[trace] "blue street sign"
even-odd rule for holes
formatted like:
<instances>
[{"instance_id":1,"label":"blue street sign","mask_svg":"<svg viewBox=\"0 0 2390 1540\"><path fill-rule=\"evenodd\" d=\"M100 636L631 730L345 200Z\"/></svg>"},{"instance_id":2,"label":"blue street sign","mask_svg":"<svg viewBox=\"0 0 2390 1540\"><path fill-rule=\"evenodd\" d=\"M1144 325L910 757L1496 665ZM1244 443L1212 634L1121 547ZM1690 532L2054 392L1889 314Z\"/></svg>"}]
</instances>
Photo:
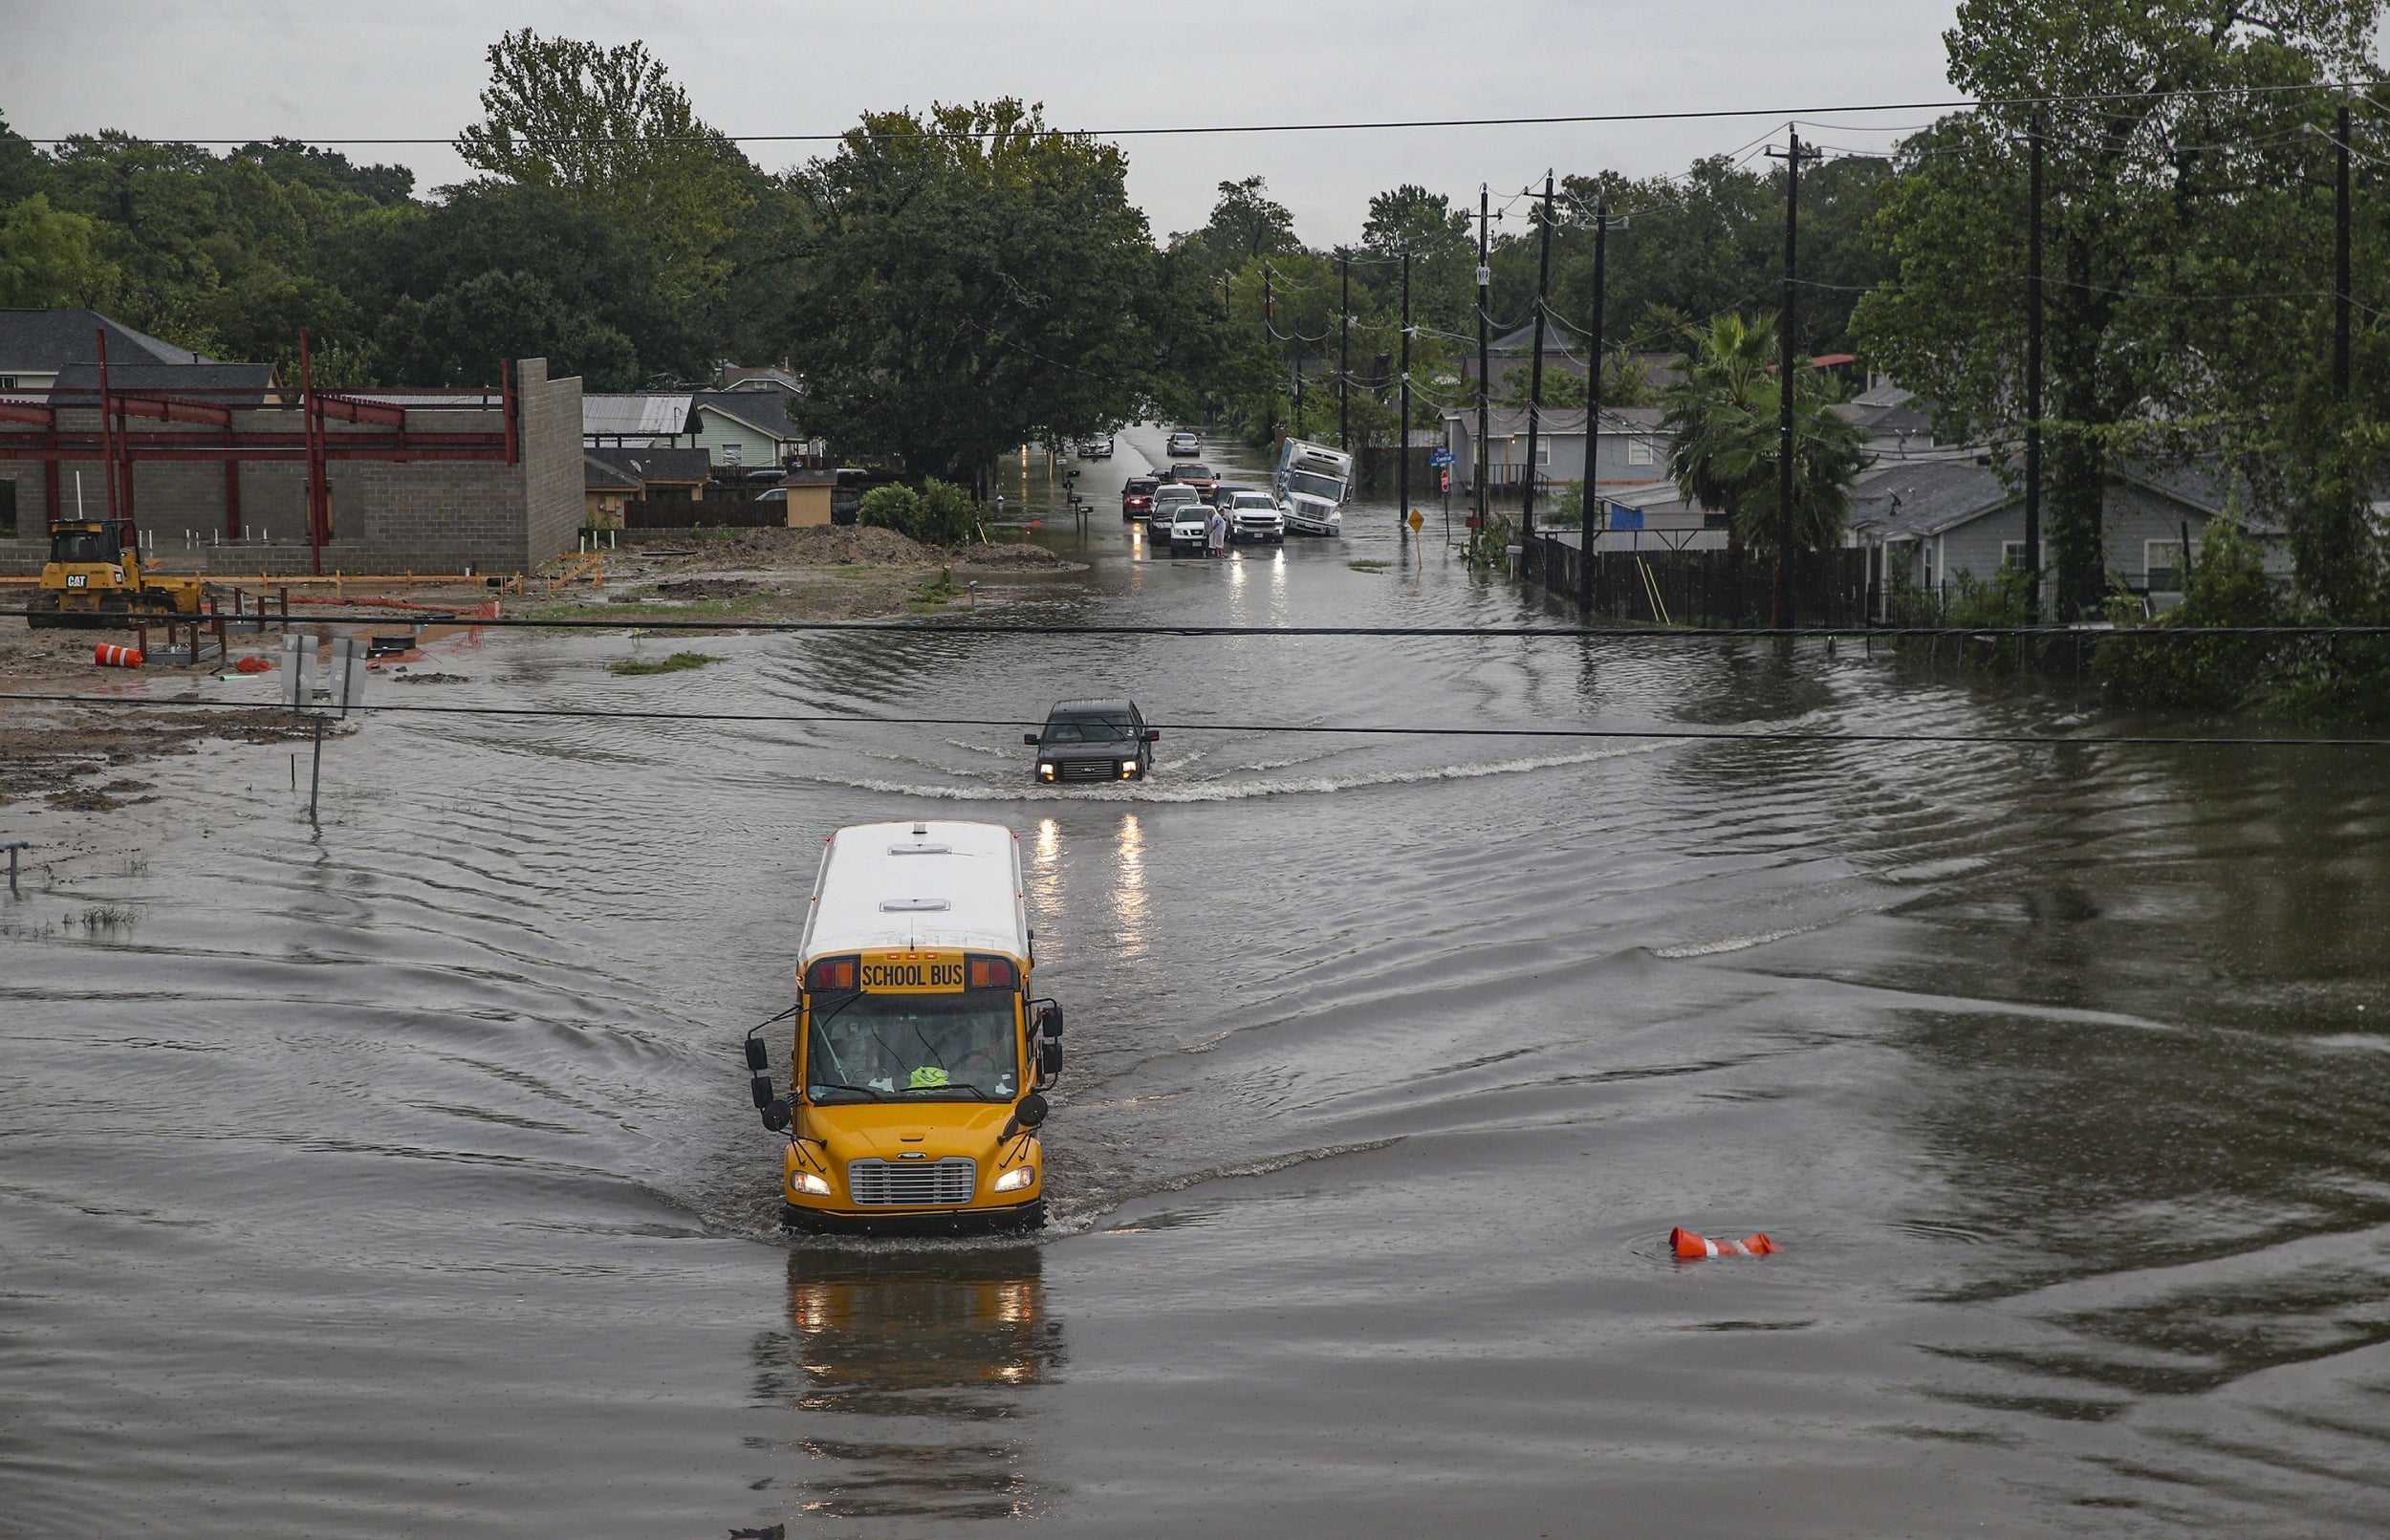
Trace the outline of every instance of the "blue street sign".
<instances>
[{"instance_id":1,"label":"blue street sign","mask_svg":"<svg viewBox=\"0 0 2390 1540\"><path fill-rule=\"evenodd\" d=\"M1446 467L1454 464L1454 456L1449 448L1439 447L1431 451L1428 463L1431 467Z\"/></svg>"}]
</instances>

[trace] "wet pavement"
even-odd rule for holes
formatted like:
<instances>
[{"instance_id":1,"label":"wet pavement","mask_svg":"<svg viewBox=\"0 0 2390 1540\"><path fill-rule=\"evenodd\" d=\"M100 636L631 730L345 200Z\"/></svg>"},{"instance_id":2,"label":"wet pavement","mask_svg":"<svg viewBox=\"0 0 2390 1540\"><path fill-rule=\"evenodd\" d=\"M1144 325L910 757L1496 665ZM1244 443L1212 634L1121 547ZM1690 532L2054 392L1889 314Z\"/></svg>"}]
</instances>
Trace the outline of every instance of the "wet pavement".
<instances>
[{"instance_id":1,"label":"wet pavement","mask_svg":"<svg viewBox=\"0 0 2390 1540\"><path fill-rule=\"evenodd\" d=\"M1066 1533L2362 1534L2390 1522L2390 1179L2383 938L2390 779L2369 752L2321 749L1373 740L1167 730L1152 782L1089 791L1032 788L1017 730L390 715L327 748L323 827L308 829L276 748L232 748L161 765L139 852L72 869L0 916L0 1533L701 1536L785 1520L793 1535L961 1533L1028 1518ZM727 637L689 641L506 633L437 662L471 683L409 693L438 703L1036 718L1055 697L1127 693L1158 721L2081 731L2074 704L1907 678L1864 650L1443 639ZM1048 1138L1056 1222L1035 1243L790 1243L777 1230L776 1145L747 1106L739 1034L788 1003L797 926L824 835L840 824L927 813L1005 821L1023 835L1045 989L1069 1008L1069 1067ZM1141 427L1084 474L1093 512L1039 537L1093 566L1009 613L1082 621L1504 625L1553 613L1463 572L1435 535L1415 552L1383 507L1350 510L1347 536L1209 560L1153 557L1112 490L1162 440ZM1672 1225L1776 1239L1778 1256L1679 1265L1663 1246ZM717 667L641 680L603 672L631 648L720 652ZM1008 471L1008 504L1053 510L1047 468Z\"/></svg>"}]
</instances>

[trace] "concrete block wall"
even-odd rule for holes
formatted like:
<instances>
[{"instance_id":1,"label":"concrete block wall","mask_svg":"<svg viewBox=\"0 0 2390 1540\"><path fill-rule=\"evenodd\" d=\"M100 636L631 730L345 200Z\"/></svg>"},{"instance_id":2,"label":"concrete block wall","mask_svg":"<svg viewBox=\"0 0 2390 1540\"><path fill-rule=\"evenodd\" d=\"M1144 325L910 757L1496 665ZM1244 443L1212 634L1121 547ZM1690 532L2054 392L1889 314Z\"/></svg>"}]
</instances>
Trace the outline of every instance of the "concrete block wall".
<instances>
[{"instance_id":1,"label":"concrete block wall","mask_svg":"<svg viewBox=\"0 0 2390 1540\"><path fill-rule=\"evenodd\" d=\"M324 571L508 574L527 570L572 547L584 515L579 379L549 380L544 359L518 363L519 461L340 461L327 466L333 537L321 555ZM272 541L216 545L226 521L226 474L218 462L137 463L133 503L136 522L164 557L186 554L191 531L202 544L206 571L221 575L310 572L303 464L250 462L240 465L239 523ZM18 538L0 538L0 572L37 573L48 555L43 463L0 460L0 476L18 483ZM494 409L410 412L413 432L504 433L503 416ZM95 462L60 466L61 513L72 513L74 473L81 470L86 509L98 515L107 510L106 470ZM287 433L298 429L296 412L267 410L238 414L238 427ZM62 413L63 429L96 428L97 411ZM334 422L332 435L376 431Z\"/></svg>"}]
</instances>

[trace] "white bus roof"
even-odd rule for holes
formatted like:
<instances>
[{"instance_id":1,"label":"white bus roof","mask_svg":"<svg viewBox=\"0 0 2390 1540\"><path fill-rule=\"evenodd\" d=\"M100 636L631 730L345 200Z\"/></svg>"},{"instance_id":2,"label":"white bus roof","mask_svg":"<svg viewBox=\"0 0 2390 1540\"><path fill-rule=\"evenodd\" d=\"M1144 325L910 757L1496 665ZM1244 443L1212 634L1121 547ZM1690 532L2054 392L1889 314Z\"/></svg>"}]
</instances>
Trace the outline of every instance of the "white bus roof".
<instances>
[{"instance_id":1,"label":"white bus roof","mask_svg":"<svg viewBox=\"0 0 2390 1540\"><path fill-rule=\"evenodd\" d=\"M811 902L801 945L801 960L871 950L939 948L997 951L1026 962L1030 947L1016 836L1001 824L925 820L849 826L830 837Z\"/></svg>"}]
</instances>

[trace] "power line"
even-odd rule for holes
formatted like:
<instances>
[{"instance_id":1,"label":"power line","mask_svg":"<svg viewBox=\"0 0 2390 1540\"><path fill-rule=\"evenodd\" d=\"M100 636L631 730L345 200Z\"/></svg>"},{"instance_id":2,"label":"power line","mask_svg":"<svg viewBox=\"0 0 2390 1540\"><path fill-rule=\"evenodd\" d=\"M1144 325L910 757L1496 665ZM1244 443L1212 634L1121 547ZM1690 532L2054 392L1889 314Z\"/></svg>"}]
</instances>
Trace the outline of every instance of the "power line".
<instances>
[{"instance_id":1,"label":"power line","mask_svg":"<svg viewBox=\"0 0 2390 1540\"><path fill-rule=\"evenodd\" d=\"M2213 97L2254 97L2297 92L2347 92L2357 82L2315 82L1971 98L1953 98L1795 107L1687 109L1671 111L1508 117L1156 126L1041 130L1046 134L1095 139L1374 131L1412 129L1535 126L1755 119L1809 119L1819 115L1966 110ZM558 144L602 143L836 142L858 136L873 140L941 139L987 140L1023 136L1025 130L870 129L859 127L841 131L794 134L611 135L578 136L553 141ZM240 148L249 145L450 146L455 137L325 137L252 136L241 139L193 139L149 141ZM97 138L86 134L27 139L27 142L54 145Z\"/></svg>"},{"instance_id":2,"label":"power line","mask_svg":"<svg viewBox=\"0 0 2390 1540\"><path fill-rule=\"evenodd\" d=\"M293 616L293 623L367 625L399 619L463 628L518 628L623 632L846 633L951 637L970 636L1240 638L1343 638L1665 640L1781 640L1787 639L1885 640L1947 638L2202 640L2217 639L2390 638L2390 625L2147 626L2094 629L2058 625L2018 626L1813 626L1797 627L1389 625L1250 626L1171 623L1119 624L900 620L792 620L642 618L598 618L520 617L436 619L415 617ZM56 612L0 608L0 617L50 616Z\"/></svg>"},{"instance_id":3,"label":"power line","mask_svg":"<svg viewBox=\"0 0 2390 1540\"><path fill-rule=\"evenodd\" d=\"M2269 738L2218 735L2068 735L2029 733L1858 732L1788 729L1728 730L1695 728L1555 728L1322 725L1160 721L1147 726L1171 731L1395 737L1456 737L1558 740L1590 740L2060 747L2390 748L2390 738ZM848 713L679 712L576 707L399 705L374 705L364 711L418 715L768 725L842 724L871 726L1011 728L1043 726L1043 718L889 717ZM275 710L273 704L222 701L0 694L0 700L126 708Z\"/></svg>"}]
</instances>

